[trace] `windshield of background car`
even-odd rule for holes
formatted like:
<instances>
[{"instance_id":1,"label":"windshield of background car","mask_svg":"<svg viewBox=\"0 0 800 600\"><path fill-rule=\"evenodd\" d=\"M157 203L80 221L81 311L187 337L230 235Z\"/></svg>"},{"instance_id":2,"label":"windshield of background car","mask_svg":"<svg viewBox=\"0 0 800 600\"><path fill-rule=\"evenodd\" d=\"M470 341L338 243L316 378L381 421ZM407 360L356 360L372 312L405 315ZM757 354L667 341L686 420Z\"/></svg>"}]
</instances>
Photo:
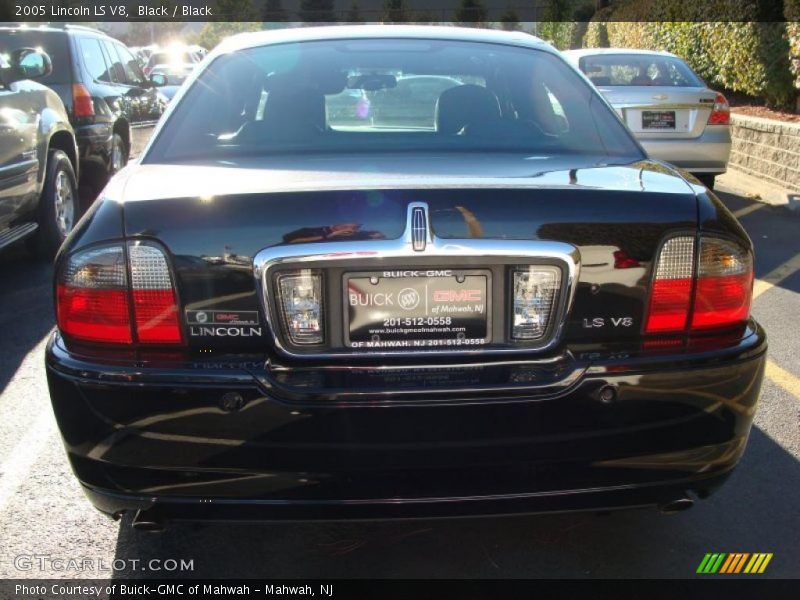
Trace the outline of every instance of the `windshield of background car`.
<instances>
[{"instance_id":1,"label":"windshield of background car","mask_svg":"<svg viewBox=\"0 0 800 600\"><path fill-rule=\"evenodd\" d=\"M405 39L310 41L306 42L263 46L218 56L191 85L161 129L143 162L172 162L197 159L223 160L229 157L311 152L520 151L542 155L575 154L640 160L644 155L612 110L589 85L560 58L546 51L487 43Z\"/></svg>"},{"instance_id":2,"label":"windshield of background car","mask_svg":"<svg viewBox=\"0 0 800 600\"><path fill-rule=\"evenodd\" d=\"M688 87L705 87L704 83L683 61L675 57L643 54L614 54L608 55L585 56L580 59L579 64L580 68L596 86L655 86Z\"/></svg>"},{"instance_id":3,"label":"windshield of background car","mask_svg":"<svg viewBox=\"0 0 800 600\"><path fill-rule=\"evenodd\" d=\"M71 83L72 79L72 71L70 63L70 55L67 35L63 32L13 30L11 31L0 31L0 54L10 55L12 51L26 47L42 49L50 57L52 65L52 72L44 77L37 78L36 81L45 85Z\"/></svg>"}]
</instances>

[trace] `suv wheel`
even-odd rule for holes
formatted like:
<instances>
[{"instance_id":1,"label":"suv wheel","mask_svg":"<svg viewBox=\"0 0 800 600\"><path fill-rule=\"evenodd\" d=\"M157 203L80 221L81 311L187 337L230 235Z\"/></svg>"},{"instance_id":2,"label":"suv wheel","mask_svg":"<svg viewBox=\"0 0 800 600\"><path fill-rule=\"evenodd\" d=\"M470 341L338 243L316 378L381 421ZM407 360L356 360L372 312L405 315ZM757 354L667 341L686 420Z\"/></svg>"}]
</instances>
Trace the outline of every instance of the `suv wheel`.
<instances>
[{"instance_id":1,"label":"suv wheel","mask_svg":"<svg viewBox=\"0 0 800 600\"><path fill-rule=\"evenodd\" d=\"M49 153L43 190L39 201L38 218L39 229L33 240L33 251L42 258L52 258L77 221L79 210L77 186L75 174L71 162L65 153L59 150L54 150Z\"/></svg>"},{"instance_id":2,"label":"suv wheel","mask_svg":"<svg viewBox=\"0 0 800 600\"><path fill-rule=\"evenodd\" d=\"M119 134L115 133L114 132L112 140L110 175L114 174L123 168L127 164L128 158L128 154L125 142Z\"/></svg>"}]
</instances>

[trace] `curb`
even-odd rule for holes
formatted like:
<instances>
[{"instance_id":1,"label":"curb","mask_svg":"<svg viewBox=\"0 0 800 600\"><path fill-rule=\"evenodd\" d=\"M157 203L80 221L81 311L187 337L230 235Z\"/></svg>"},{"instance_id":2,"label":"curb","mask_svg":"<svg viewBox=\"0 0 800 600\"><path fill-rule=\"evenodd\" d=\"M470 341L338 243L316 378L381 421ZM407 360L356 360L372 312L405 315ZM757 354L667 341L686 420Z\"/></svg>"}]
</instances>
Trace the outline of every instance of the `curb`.
<instances>
[{"instance_id":1,"label":"curb","mask_svg":"<svg viewBox=\"0 0 800 600\"><path fill-rule=\"evenodd\" d=\"M732 192L758 202L784 208L800 215L800 193L768 183L761 179L737 169L729 165L727 172L721 175L717 176L715 188Z\"/></svg>"}]
</instances>

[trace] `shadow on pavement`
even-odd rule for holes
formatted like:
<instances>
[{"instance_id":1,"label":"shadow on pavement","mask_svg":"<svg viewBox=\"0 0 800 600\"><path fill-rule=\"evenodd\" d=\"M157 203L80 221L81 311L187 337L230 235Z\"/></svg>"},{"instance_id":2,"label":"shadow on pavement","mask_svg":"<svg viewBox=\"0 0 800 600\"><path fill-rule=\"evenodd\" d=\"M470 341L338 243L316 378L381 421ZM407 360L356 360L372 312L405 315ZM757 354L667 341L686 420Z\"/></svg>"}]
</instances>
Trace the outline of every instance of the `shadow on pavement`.
<instances>
[{"instance_id":1,"label":"shadow on pavement","mask_svg":"<svg viewBox=\"0 0 800 600\"><path fill-rule=\"evenodd\" d=\"M0 392L1 394L25 357L46 335L55 324L52 294L52 265L36 259L28 252L23 243L0 251L0 279L3 283L0 289L0 357Z\"/></svg>"},{"instance_id":2,"label":"shadow on pavement","mask_svg":"<svg viewBox=\"0 0 800 600\"><path fill-rule=\"evenodd\" d=\"M604 516L588 513L432 521L341 523L174 523L162 534L135 532L130 526L131 516L122 519L115 558L149 560L153 558L194 560L194 572L179 573L117 572L117 577L175 576L217 578L453 578L692 577L705 552L775 552L767 574L773 577L797 576L795 560L800 544L794 532L796 528L796 491L800 485L800 463L761 431L754 428L743 463L719 492L688 512L665 517L653 509L619 512Z\"/></svg>"},{"instance_id":3,"label":"shadow on pavement","mask_svg":"<svg viewBox=\"0 0 800 600\"><path fill-rule=\"evenodd\" d=\"M797 234L800 224L800 215L793 213L782 207L764 205L763 207L740 218L741 223L753 241L755 252L756 277L761 277L800 255L800 239ZM734 210L753 204L739 196L717 191L718 196L729 209ZM800 277L790 277L779 282L777 286L800 294Z\"/></svg>"}]
</instances>

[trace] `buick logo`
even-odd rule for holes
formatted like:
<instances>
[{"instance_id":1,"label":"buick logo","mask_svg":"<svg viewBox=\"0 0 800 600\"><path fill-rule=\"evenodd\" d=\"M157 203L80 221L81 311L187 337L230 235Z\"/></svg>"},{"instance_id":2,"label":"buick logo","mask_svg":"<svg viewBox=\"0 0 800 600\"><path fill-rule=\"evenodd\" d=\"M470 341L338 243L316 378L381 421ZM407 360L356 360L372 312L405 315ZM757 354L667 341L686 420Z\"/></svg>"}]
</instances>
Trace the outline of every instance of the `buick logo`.
<instances>
[{"instance_id":1,"label":"buick logo","mask_svg":"<svg viewBox=\"0 0 800 600\"><path fill-rule=\"evenodd\" d=\"M415 289L409 288L403 288L398 295L398 303L400 307L408 311L413 310L420 304L420 298L418 293Z\"/></svg>"}]
</instances>

